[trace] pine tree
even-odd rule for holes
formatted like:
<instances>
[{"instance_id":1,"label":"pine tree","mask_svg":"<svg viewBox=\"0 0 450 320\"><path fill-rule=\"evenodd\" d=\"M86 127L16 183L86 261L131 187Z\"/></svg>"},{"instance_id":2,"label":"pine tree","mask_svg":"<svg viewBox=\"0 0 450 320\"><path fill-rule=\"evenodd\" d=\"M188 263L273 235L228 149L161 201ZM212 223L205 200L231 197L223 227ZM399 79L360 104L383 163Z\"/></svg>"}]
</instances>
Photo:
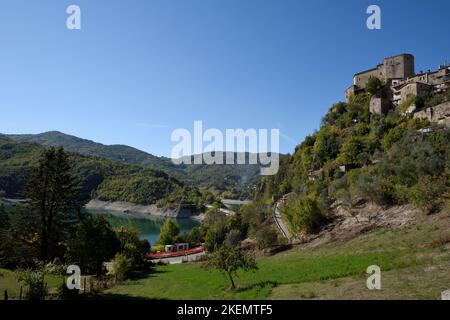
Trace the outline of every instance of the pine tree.
<instances>
[{"instance_id":1,"label":"pine tree","mask_svg":"<svg viewBox=\"0 0 450 320\"><path fill-rule=\"evenodd\" d=\"M77 198L76 185L75 180L71 173L71 168L68 160L68 156L61 147L57 150L53 146L44 152L35 171L30 176L25 189L25 195L30 201L31 209L39 216L40 244L40 259L44 261L55 257L59 244L69 224L76 216L77 211L80 207Z\"/></svg>"}]
</instances>

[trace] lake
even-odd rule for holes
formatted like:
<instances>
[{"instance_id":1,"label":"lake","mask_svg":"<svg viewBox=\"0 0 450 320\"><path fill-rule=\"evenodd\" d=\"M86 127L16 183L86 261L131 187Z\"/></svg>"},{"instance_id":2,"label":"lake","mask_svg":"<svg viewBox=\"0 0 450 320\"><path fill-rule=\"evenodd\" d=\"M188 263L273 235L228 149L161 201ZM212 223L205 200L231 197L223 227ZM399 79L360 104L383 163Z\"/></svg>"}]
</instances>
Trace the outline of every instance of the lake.
<instances>
[{"instance_id":1,"label":"lake","mask_svg":"<svg viewBox=\"0 0 450 320\"><path fill-rule=\"evenodd\" d=\"M116 213L109 213L103 210L87 210L93 214L100 214L106 217L107 221L108 220L114 229L123 226L130 226L135 228L138 232L140 239L147 239L151 245L155 245L160 232L159 232L161 227L168 218L152 216L148 218L130 217L126 217L120 216ZM183 218L185 219L175 219L177 223L180 227L180 233L186 233L190 232L193 228L200 225L200 222L194 219Z\"/></svg>"}]
</instances>

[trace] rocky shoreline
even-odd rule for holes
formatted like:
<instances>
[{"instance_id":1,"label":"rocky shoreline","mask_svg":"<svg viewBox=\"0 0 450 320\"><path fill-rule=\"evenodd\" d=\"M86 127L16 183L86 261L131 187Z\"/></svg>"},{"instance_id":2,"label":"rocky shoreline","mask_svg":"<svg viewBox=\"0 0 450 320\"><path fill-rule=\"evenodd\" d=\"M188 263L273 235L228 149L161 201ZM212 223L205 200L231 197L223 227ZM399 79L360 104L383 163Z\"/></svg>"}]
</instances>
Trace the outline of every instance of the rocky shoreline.
<instances>
[{"instance_id":1,"label":"rocky shoreline","mask_svg":"<svg viewBox=\"0 0 450 320\"><path fill-rule=\"evenodd\" d=\"M198 218L200 214L188 209L184 208L180 210L176 209L171 209L159 208L155 205L143 205L134 203L118 201L104 201L96 199L91 199L85 206L86 209L91 210L98 210L99 212L103 211L120 216L125 217L146 218L150 219L154 217L188 218Z\"/></svg>"}]
</instances>

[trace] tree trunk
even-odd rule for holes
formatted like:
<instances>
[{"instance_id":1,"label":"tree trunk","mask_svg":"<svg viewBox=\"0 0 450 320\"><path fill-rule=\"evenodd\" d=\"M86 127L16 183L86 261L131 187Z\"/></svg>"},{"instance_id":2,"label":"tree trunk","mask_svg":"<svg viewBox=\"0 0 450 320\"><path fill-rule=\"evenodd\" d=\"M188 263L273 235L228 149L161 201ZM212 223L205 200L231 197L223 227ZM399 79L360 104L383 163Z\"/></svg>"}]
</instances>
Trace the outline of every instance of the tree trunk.
<instances>
[{"instance_id":1,"label":"tree trunk","mask_svg":"<svg viewBox=\"0 0 450 320\"><path fill-rule=\"evenodd\" d=\"M235 286L235 284L232 277L231 273L228 273L230 281L231 281L232 287L233 289L237 288Z\"/></svg>"}]
</instances>

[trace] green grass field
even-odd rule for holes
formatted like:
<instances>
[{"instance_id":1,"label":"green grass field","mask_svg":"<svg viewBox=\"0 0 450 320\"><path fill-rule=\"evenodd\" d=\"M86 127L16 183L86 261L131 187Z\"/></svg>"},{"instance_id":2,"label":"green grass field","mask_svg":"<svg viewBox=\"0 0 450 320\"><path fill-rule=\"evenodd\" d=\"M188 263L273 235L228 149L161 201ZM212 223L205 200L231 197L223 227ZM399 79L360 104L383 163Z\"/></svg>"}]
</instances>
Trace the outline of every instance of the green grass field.
<instances>
[{"instance_id":1,"label":"green grass field","mask_svg":"<svg viewBox=\"0 0 450 320\"><path fill-rule=\"evenodd\" d=\"M441 291L450 288L450 216L448 212L431 216L421 223L398 230L378 230L345 242L327 244L317 247L300 246L283 253L258 259L259 270L252 273L240 274L236 281L240 288L231 291L228 280L221 273L206 269L200 264L186 264L157 266L155 272L143 276L139 279L130 280L105 292L104 297L117 298L188 299L260 299L343 298L347 299L360 298L392 298L439 299ZM379 265L382 271L382 290L369 291L366 287L366 268L370 265Z\"/></svg>"}]
</instances>

